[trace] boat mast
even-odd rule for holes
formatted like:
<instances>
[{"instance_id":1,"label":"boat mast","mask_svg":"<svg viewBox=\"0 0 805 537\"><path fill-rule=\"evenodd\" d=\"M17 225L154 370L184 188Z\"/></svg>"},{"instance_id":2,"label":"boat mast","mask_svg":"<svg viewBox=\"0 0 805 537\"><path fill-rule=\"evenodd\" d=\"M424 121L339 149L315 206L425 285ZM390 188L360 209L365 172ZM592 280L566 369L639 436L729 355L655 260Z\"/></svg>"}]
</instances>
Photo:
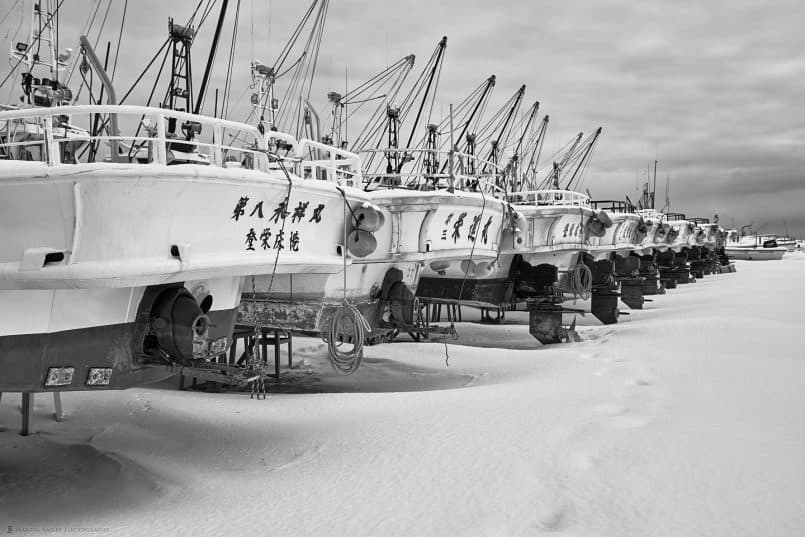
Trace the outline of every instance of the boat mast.
<instances>
[{"instance_id":1,"label":"boat mast","mask_svg":"<svg viewBox=\"0 0 805 537\"><path fill-rule=\"evenodd\" d=\"M602 127L599 127L588 140L585 144L585 149L579 160L571 177L566 186L565 190L571 190L571 186L576 187L577 188L584 170L589 162L593 150L602 131Z\"/></svg>"},{"instance_id":2,"label":"boat mast","mask_svg":"<svg viewBox=\"0 0 805 537\"><path fill-rule=\"evenodd\" d=\"M372 107L371 103L378 103L370 114L370 118L360 130L355 139L348 147L351 151L357 153L367 148L369 143L379 132L384 131L386 124L386 111L388 106L395 101L402 86L413 66L415 61L415 55L407 55L366 81L351 89L347 88L341 100L333 105L343 106L344 125L346 135L346 125L350 116L355 114L365 107ZM335 138L335 132L330 132L331 137Z\"/></svg>"},{"instance_id":3,"label":"boat mast","mask_svg":"<svg viewBox=\"0 0 805 537\"><path fill-rule=\"evenodd\" d=\"M83 35L80 38L80 44L82 53L89 61L101 80L103 86L107 92L107 102L112 105L117 104L117 98L113 85L101 63L89 42L88 38ZM111 137L110 141L112 162L118 161L120 157L119 152L119 132L117 118L117 114L111 113L109 116L109 133Z\"/></svg>"},{"instance_id":4,"label":"boat mast","mask_svg":"<svg viewBox=\"0 0 805 537\"><path fill-rule=\"evenodd\" d=\"M476 134L467 132L470 126L478 113L488 100L490 94L496 83L496 77L493 73L482 85L483 89L469 116L465 122L461 132L457 138L459 140L465 137L466 145L465 153L474 157L475 149ZM468 175L474 175L476 172L474 159L469 159L468 163Z\"/></svg>"},{"instance_id":5,"label":"boat mast","mask_svg":"<svg viewBox=\"0 0 805 537\"><path fill-rule=\"evenodd\" d=\"M172 43L171 76L168 91L162 107L172 110L183 111L191 113L195 110L193 106L192 75L190 50L195 35L195 31L192 25L187 27L175 24L173 18L169 18L169 36ZM169 126L169 133L175 133L175 119ZM180 101L184 101L184 108L177 108Z\"/></svg>"},{"instance_id":6,"label":"boat mast","mask_svg":"<svg viewBox=\"0 0 805 537\"><path fill-rule=\"evenodd\" d=\"M519 182L519 175L518 167L520 156L526 136L527 136L539 110L540 101L536 101L532 106L526 122L512 156L511 155L509 167L512 185L512 190L518 185L514 184Z\"/></svg>"},{"instance_id":7,"label":"boat mast","mask_svg":"<svg viewBox=\"0 0 805 537\"><path fill-rule=\"evenodd\" d=\"M428 124L425 147L426 152L424 156L423 163L424 174L428 177L432 177L433 175L438 173L439 164L438 153L438 135L439 137L438 125L434 124ZM450 134L451 136L451 156L453 149L453 133L451 128ZM452 127L452 103L450 106L451 113L450 118ZM451 162L450 166L451 170L453 166ZM451 174L451 181L453 176Z\"/></svg>"},{"instance_id":8,"label":"boat mast","mask_svg":"<svg viewBox=\"0 0 805 537\"><path fill-rule=\"evenodd\" d=\"M542 147L544 143L545 135L549 121L549 116L545 114L538 130L537 138L536 138L529 162L525 170L525 174L533 178L536 174L539 159ZM533 188L532 179L529 179L529 189Z\"/></svg>"},{"instance_id":9,"label":"boat mast","mask_svg":"<svg viewBox=\"0 0 805 537\"><path fill-rule=\"evenodd\" d=\"M203 105L205 94L208 86L210 74L216 53L225 16L228 5L228 0L223 0L210 50L198 95L196 99L196 104L193 114L199 114Z\"/></svg>"},{"instance_id":10,"label":"boat mast","mask_svg":"<svg viewBox=\"0 0 805 537\"><path fill-rule=\"evenodd\" d=\"M560 174L571 158L574 154L578 145L581 141L583 136L583 132L579 132L577 136L574 139L571 146L559 161L554 161L552 171L548 178L549 181L552 180L553 189L560 189Z\"/></svg>"},{"instance_id":11,"label":"boat mast","mask_svg":"<svg viewBox=\"0 0 805 537\"><path fill-rule=\"evenodd\" d=\"M512 119L516 114L522 101L526 87L524 83L505 106L509 105L508 110L498 132L498 135L490 141L490 150L488 154L487 160L497 166L500 157L501 143L504 145L508 137L510 124Z\"/></svg>"},{"instance_id":12,"label":"boat mast","mask_svg":"<svg viewBox=\"0 0 805 537\"><path fill-rule=\"evenodd\" d=\"M457 149L457 145L463 139L465 142L465 148L464 153L470 156L467 160L466 164L467 168L465 173L468 175L475 175L475 161L473 157L475 154L475 145L476 137L475 133L469 132L470 128L478 115L485 107L495 83L496 79L495 75L491 75L478 87L456 107L463 110L475 98L471 111L464 121L462 120L462 129L458 136L453 136L451 144L451 149ZM446 162L441 169L441 173L445 173L447 166ZM463 162L459 164L463 168ZM477 98L473 97L478 94Z\"/></svg>"},{"instance_id":13,"label":"boat mast","mask_svg":"<svg viewBox=\"0 0 805 537\"><path fill-rule=\"evenodd\" d=\"M419 108L410 132L406 147L410 147L418 125L425 107L430 96L430 92L435 80L438 86L438 81L440 72L445 50L446 50L447 36L443 36L437 47L435 60L433 63Z\"/></svg>"},{"instance_id":14,"label":"boat mast","mask_svg":"<svg viewBox=\"0 0 805 537\"><path fill-rule=\"evenodd\" d=\"M405 148L410 149L418 124L429 101L431 102L428 114L429 121L433 105L435 90L434 84L437 86L447 40L445 35L440 41L422 71L404 99L400 106L387 101L385 129L382 135L387 138L386 165L386 173L400 173L404 164L414 159L410 154L406 153L402 155L399 152L399 132L401 124L416 100L422 95L419 107L406 144ZM382 147L382 141L378 147ZM430 88L434 88L433 93Z\"/></svg>"},{"instance_id":15,"label":"boat mast","mask_svg":"<svg viewBox=\"0 0 805 537\"><path fill-rule=\"evenodd\" d=\"M32 2L27 43L17 42L11 51L11 59L18 61L12 68L12 72L17 66L25 64L26 68L22 76L23 97L22 101L29 105L40 106L49 106L65 104L73 97L68 89L59 82L59 72L67 67L67 63L71 56L73 50L68 48L60 55L56 49L54 20L58 13L58 7L51 11L51 0L46 0L47 4L46 10L43 14L40 2ZM51 79L42 78L41 82L33 77L33 70L38 66L47 66L49 70ZM50 55L49 61L43 61L40 55L42 41L46 42L48 51Z\"/></svg>"}]
</instances>

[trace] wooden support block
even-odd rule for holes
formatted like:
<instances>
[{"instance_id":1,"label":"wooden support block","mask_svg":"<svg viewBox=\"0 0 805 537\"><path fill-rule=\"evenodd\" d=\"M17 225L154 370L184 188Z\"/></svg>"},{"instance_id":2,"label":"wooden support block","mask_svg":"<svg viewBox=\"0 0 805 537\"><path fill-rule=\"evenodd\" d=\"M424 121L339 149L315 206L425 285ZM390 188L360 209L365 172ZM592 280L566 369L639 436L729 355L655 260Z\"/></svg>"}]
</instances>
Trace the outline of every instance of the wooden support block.
<instances>
[{"instance_id":1,"label":"wooden support block","mask_svg":"<svg viewBox=\"0 0 805 537\"><path fill-rule=\"evenodd\" d=\"M265 329L261 335L260 342L260 348L261 354L260 358L263 363L267 364L267 334Z\"/></svg>"},{"instance_id":2,"label":"wooden support block","mask_svg":"<svg viewBox=\"0 0 805 537\"><path fill-rule=\"evenodd\" d=\"M275 346L274 360L275 378L280 379L280 346L281 342L280 335L280 330L276 329L274 331L274 348Z\"/></svg>"},{"instance_id":3,"label":"wooden support block","mask_svg":"<svg viewBox=\"0 0 805 537\"><path fill-rule=\"evenodd\" d=\"M53 392L54 402L55 414L55 418L57 422L63 421L63 416L62 405L61 401L60 392Z\"/></svg>"},{"instance_id":4,"label":"wooden support block","mask_svg":"<svg viewBox=\"0 0 805 537\"><path fill-rule=\"evenodd\" d=\"M34 404L34 392L22 392L22 420L21 435L26 436L35 433L34 422L34 414L33 410Z\"/></svg>"},{"instance_id":5,"label":"wooden support block","mask_svg":"<svg viewBox=\"0 0 805 537\"><path fill-rule=\"evenodd\" d=\"M230 347L228 365L235 365L237 362L237 338L233 338L233 341Z\"/></svg>"},{"instance_id":6,"label":"wooden support block","mask_svg":"<svg viewBox=\"0 0 805 537\"><path fill-rule=\"evenodd\" d=\"M288 341L288 365L289 369L292 368L292 334L289 330L287 333Z\"/></svg>"}]
</instances>

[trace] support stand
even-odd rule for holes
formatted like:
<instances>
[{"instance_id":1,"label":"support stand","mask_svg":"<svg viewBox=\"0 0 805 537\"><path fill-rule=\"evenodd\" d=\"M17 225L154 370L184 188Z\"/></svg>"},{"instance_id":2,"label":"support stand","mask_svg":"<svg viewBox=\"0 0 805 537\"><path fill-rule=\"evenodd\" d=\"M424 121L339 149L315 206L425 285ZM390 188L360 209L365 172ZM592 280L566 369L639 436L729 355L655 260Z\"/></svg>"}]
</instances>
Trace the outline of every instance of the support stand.
<instances>
[{"instance_id":1,"label":"support stand","mask_svg":"<svg viewBox=\"0 0 805 537\"><path fill-rule=\"evenodd\" d=\"M618 299L620 295L616 289L594 289L591 298L591 313L605 325L614 324L618 322L618 317L620 313L618 307Z\"/></svg>"},{"instance_id":2,"label":"support stand","mask_svg":"<svg viewBox=\"0 0 805 537\"><path fill-rule=\"evenodd\" d=\"M591 313L600 321L606 325L617 323L620 312L618 308L618 299L620 295L616 274L616 262L608 259L605 259L593 262L591 268L592 280L591 303ZM622 265L619 261L617 265Z\"/></svg>"},{"instance_id":3,"label":"support stand","mask_svg":"<svg viewBox=\"0 0 805 537\"><path fill-rule=\"evenodd\" d=\"M179 389L185 389L184 380L186 376L193 380L189 388L196 388L198 381L210 383L214 391L219 391L222 384L238 386L243 386L243 380L240 376L252 357L251 349L254 348L258 358L267 365L269 361L269 346L274 346L274 372L272 376L276 379L280 379L280 348L281 344L287 344L289 369L293 367L293 339L291 331L278 328L261 328L259 334L255 333L255 327L247 325L236 325L232 337L233 341L228 353L220 355L217 362L208 363L195 367L182 367L179 377ZM238 358L237 351L238 341L242 342L244 350Z\"/></svg>"},{"instance_id":4,"label":"support stand","mask_svg":"<svg viewBox=\"0 0 805 537\"><path fill-rule=\"evenodd\" d=\"M627 278L621 280L621 301L627 305L631 309L643 309L643 304L647 301L651 301L644 297L645 278ZM656 281L655 283L655 292L656 290Z\"/></svg>"},{"instance_id":5,"label":"support stand","mask_svg":"<svg viewBox=\"0 0 805 537\"><path fill-rule=\"evenodd\" d=\"M505 309L501 307L499 308L480 308L480 322L486 324L500 324L505 318ZM493 310L496 314L495 317L492 317L491 313Z\"/></svg>"},{"instance_id":6,"label":"support stand","mask_svg":"<svg viewBox=\"0 0 805 537\"><path fill-rule=\"evenodd\" d=\"M22 399L21 414L22 419L20 433L23 436L28 436L35 433L34 396L35 392L21 392ZM54 405L54 417L57 422L63 422L63 410L59 391L53 391ZM0 402L2 399L3 392L0 392Z\"/></svg>"},{"instance_id":7,"label":"support stand","mask_svg":"<svg viewBox=\"0 0 805 537\"><path fill-rule=\"evenodd\" d=\"M543 344L548 344L561 343L566 337L566 332L562 324L562 318L563 308L559 305L548 302L528 302L529 318L529 333Z\"/></svg>"}]
</instances>

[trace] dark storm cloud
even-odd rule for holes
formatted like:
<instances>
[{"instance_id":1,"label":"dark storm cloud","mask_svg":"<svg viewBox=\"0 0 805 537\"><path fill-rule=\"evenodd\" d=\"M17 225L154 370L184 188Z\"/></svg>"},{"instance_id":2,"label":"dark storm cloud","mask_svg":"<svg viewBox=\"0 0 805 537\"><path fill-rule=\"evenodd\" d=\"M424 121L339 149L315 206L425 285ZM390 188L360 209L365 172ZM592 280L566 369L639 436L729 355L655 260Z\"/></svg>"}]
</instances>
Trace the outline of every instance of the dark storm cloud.
<instances>
[{"instance_id":1,"label":"dark storm cloud","mask_svg":"<svg viewBox=\"0 0 805 537\"><path fill-rule=\"evenodd\" d=\"M442 104L434 113L445 114L448 104L457 102L491 73L498 76L492 108L501 104L523 83L527 84L526 105L540 99L543 112L551 115L546 155L562 145L579 131L591 132L599 125L605 129L588 172L585 185L598 197L634 196L638 177L659 158L658 200L664 198L664 179L670 174L673 209L703 216L717 211L735 218L736 223L769 221L769 227L786 220L792 231L805 236L802 207L805 201L805 114L801 100L805 92L805 8L800 2L731 0L697 1L570 0L566 2L462 0L451 1L331 0L314 97L323 106L326 90L342 90L346 69L351 82L365 79L406 54L417 53L417 67L423 66L442 34L450 37L439 93ZM270 64L308 3L257 0L243 3L232 105L240 116L247 110L248 63L252 55ZM147 0L130 3L118 81L126 88L166 36L168 14L184 20L196 3ZM208 22L194 49L198 77L207 51L213 23ZM77 0L63 20L78 29L82 12L94 3ZM219 53L219 66L223 67L229 44L227 31ZM224 69L218 69L212 87L224 86ZM116 27L104 37L111 39Z\"/></svg>"}]
</instances>

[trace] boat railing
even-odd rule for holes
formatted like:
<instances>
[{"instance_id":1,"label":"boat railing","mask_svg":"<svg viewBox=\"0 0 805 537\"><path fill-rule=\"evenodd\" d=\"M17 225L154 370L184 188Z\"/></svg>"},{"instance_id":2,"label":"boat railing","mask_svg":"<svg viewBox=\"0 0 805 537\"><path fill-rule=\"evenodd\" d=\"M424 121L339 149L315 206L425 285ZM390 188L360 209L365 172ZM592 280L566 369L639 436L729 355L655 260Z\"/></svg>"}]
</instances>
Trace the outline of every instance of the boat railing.
<instances>
[{"instance_id":1,"label":"boat railing","mask_svg":"<svg viewBox=\"0 0 805 537\"><path fill-rule=\"evenodd\" d=\"M360 157L356 154L330 145L305 139L299 140L289 134L276 131L269 131L264 134L271 157L269 166L271 169L280 168L279 161L292 165L296 174L305 179L314 179L334 182L340 185L356 187L360 185L362 180L362 167Z\"/></svg>"},{"instance_id":2,"label":"boat railing","mask_svg":"<svg viewBox=\"0 0 805 537\"><path fill-rule=\"evenodd\" d=\"M689 218L689 220L697 224L709 224L710 222L709 218Z\"/></svg>"},{"instance_id":3,"label":"boat railing","mask_svg":"<svg viewBox=\"0 0 805 537\"><path fill-rule=\"evenodd\" d=\"M667 222L668 221L683 221L687 220L686 215L682 213L667 213L665 214Z\"/></svg>"},{"instance_id":4,"label":"boat railing","mask_svg":"<svg viewBox=\"0 0 805 537\"><path fill-rule=\"evenodd\" d=\"M555 189L542 189L540 190L530 190L511 193L508 196L508 201L515 204L526 204L540 206L567 206L590 207L590 201L589 196L581 193L572 191Z\"/></svg>"},{"instance_id":5,"label":"boat railing","mask_svg":"<svg viewBox=\"0 0 805 537\"><path fill-rule=\"evenodd\" d=\"M326 144L310 140L300 140L297 155L304 160L300 160L298 174L305 179L323 179L347 186L356 187L360 186L363 180L361 159L357 154ZM313 157L307 160L303 159L305 155Z\"/></svg>"},{"instance_id":6,"label":"boat railing","mask_svg":"<svg viewBox=\"0 0 805 537\"><path fill-rule=\"evenodd\" d=\"M408 149L374 148L361 151L361 154L367 154L363 161L371 161L375 155L399 154L404 163L430 158L437 168L441 169L445 162L449 162L451 155L454 159L453 174L440 172L434 173L426 173L418 169L408 172L372 172L364 171L363 176L364 188L371 191L380 188L400 188L416 190L434 190L452 187L460 191L481 192L498 197L505 197L504 182L504 171L496 164L476 156L456 151L452 152L438 149Z\"/></svg>"},{"instance_id":7,"label":"boat railing","mask_svg":"<svg viewBox=\"0 0 805 537\"><path fill-rule=\"evenodd\" d=\"M361 182L361 161L358 155L341 149L309 140L297 140L289 134L272 131L264 134L256 127L237 122L165 109L132 105L79 105L72 106L13 109L0 112L0 160L37 161L52 165L98 162L168 165L192 164L264 171L279 170L284 164L300 177L329 181L348 186L358 186ZM78 124L106 126L114 115L119 132L115 133L108 128L94 128L94 135Z\"/></svg>"},{"instance_id":8,"label":"boat railing","mask_svg":"<svg viewBox=\"0 0 805 537\"><path fill-rule=\"evenodd\" d=\"M164 109L132 105L79 105L73 106L28 108L0 112L0 159L13 160L37 160L51 165L102 162L167 165L182 164L212 165L226 168L237 167L267 171L269 158L266 142L256 127L231 121ZM88 119L87 123L104 126L117 123L119 132L111 132L109 128L95 128L93 134L73 122ZM108 121L113 115L116 122Z\"/></svg>"},{"instance_id":9,"label":"boat railing","mask_svg":"<svg viewBox=\"0 0 805 537\"><path fill-rule=\"evenodd\" d=\"M666 215L654 209L638 209L637 214L647 220L651 220L658 221L662 222L667 220Z\"/></svg>"},{"instance_id":10,"label":"boat railing","mask_svg":"<svg viewBox=\"0 0 805 537\"><path fill-rule=\"evenodd\" d=\"M591 200L590 203L591 207L597 210L604 210L612 213L627 214L635 214L636 210L634 206L626 201L618 200Z\"/></svg>"}]
</instances>

